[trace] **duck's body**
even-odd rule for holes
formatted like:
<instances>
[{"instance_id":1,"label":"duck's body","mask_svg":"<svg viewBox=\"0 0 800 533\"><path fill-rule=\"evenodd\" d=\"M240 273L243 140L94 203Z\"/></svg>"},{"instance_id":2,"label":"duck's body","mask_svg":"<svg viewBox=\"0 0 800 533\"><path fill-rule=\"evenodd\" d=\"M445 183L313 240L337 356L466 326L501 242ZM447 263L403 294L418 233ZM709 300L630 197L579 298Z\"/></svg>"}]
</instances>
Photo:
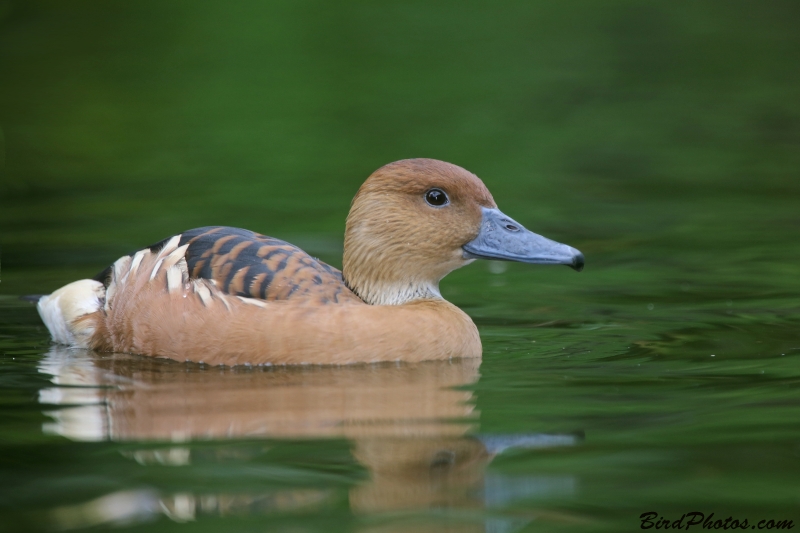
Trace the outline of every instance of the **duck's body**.
<instances>
[{"instance_id":1,"label":"duck's body","mask_svg":"<svg viewBox=\"0 0 800 533\"><path fill-rule=\"evenodd\" d=\"M84 319L97 325L88 346L97 350L155 355L210 364L336 364L398 360L416 361L462 356L475 357L481 354L480 340L473 322L460 309L443 300L419 300L396 306L374 306L366 304L344 285L340 273L331 267L302 261L303 251L291 259L295 266L265 265L276 273L272 283L259 284L260 274L256 277L251 294L266 296L253 298L243 291L232 268L215 270L202 277L187 267L188 249L178 245L185 238L178 234L155 253L147 249L121 259L112 267L105 293L110 304ZM219 254L218 263L226 265L225 254ZM252 268L266 263L252 259ZM226 264L237 264L229 258Z\"/></svg>"},{"instance_id":2,"label":"duck's body","mask_svg":"<svg viewBox=\"0 0 800 533\"><path fill-rule=\"evenodd\" d=\"M184 232L119 260L93 280L76 281L41 299L38 308L55 341L102 351L126 352L213 364L337 364L402 360L412 361L481 356L481 341L472 319L440 296L437 283L447 273L480 257L567 264L579 269L584 262L578 251L532 234L498 211L489 192L477 177L454 165L433 160L405 160L381 168L364 183L353 202L347 224L343 273L287 243L246 230L212 226Z\"/></svg>"}]
</instances>

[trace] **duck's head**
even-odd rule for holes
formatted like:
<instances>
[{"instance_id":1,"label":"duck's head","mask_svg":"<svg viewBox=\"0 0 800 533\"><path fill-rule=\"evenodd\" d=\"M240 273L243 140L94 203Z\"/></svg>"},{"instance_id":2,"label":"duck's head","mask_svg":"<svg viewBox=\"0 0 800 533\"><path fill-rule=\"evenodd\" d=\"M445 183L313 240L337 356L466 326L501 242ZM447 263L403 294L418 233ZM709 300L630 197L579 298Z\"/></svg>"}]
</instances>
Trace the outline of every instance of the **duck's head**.
<instances>
[{"instance_id":1,"label":"duck's head","mask_svg":"<svg viewBox=\"0 0 800 533\"><path fill-rule=\"evenodd\" d=\"M458 166L432 159L410 159L391 163L375 171L360 188L353 200L346 227L343 263L343 274L346 284L368 304L395 305L426 298L440 298L439 281L450 272L477 259L492 259L547 264L564 264L580 272L585 260L579 251L531 232L500 211L487 188L478 177Z\"/></svg>"}]
</instances>

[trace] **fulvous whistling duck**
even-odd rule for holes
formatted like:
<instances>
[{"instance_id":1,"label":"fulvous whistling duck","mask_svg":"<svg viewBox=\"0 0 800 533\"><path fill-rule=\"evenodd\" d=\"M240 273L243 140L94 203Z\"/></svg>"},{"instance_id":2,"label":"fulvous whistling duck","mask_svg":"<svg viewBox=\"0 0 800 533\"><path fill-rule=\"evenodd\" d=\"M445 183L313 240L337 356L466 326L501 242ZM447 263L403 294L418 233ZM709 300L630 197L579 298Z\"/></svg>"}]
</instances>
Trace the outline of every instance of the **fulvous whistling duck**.
<instances>
[{"instance_id":1,"label":"fulvous whistling duck","mask_svg":"<svg viewBox=\"0 0 800 533\"><path fill-rule=\"evenodd\" d=\"M38 311L56 342L101 351L132 353L219 365L258 364L339 364L387 361L414 361L482 356L481 341L476 327L467 314L442 298L438 284L446 274L479 258L550 264L565 264L580 272L585 262L580 251L533 233L499 211L489 191L477 176L455 165L431 159L411 159L391 163L375 171L358 190L347 217L342 272L283 241L241 229L225 227L205 227L181 233L117 261L93 279L76 281L39 300Z\"/></svg>"}]
</instances>

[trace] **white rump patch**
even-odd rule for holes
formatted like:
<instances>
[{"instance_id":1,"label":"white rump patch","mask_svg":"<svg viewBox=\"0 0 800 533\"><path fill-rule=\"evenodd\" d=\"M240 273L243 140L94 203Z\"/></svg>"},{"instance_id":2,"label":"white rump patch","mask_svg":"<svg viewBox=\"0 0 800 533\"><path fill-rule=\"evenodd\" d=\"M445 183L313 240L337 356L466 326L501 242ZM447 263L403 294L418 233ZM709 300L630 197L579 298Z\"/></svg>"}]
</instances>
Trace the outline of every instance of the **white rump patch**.
<instances>
[{"instance_id":1,"label":"white rump patch","mask_svg":"<svg viewBox=\"0 0 800 533\"><path fill-rule=\"evenodd\" d=\"M37 305L37 309L43 321L50 332L54 341L63 344L84 347L88 347L88 343L95 330L94 325L90 323L76 324L76 320L99 309L106 294L103 284L97 281L88 279L75 281L40 299Z\"/></svg>"}]
</instances>

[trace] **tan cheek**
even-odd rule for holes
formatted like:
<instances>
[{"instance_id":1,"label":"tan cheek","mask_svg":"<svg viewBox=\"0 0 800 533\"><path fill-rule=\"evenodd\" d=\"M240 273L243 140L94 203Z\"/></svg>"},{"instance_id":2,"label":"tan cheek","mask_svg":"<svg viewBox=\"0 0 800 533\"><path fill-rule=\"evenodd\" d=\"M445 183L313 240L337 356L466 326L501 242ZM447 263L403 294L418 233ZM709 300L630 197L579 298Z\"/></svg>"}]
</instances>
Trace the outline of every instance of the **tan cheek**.
<instances>
[{"instance_id":1,"label":"tan cheek","mask_svg":"<svg viewBox=\"0 0 800 533\"><path fill-rule=\"evenodd\" d=\"M415 195L405 200L404 205L407 212L411 214L412 219L422 219L437 218L438 213L436 209L427 204L421 194L419 195Z\"/></svg>"},{"instance_id":2,"label":"tan cheek","mask_svg":"<svg viewBox=\"0 0 800 533\"><path fill-rule=\"evenodd\" d=\"M462 205L458 201L454 201L451 205L443 208L432 208L421 197L419 202L411 202L407 203L408 222L416 238L420 240L420 245L431 250L432 252L439 251L449 256L451 250L457 250L459 254L461 246L476 237L480 226L480 208L475 209Z\"/></svg>"},{"instance_id":3,"label":"tan cheek","mask_svg":"<svg viewBox=\"0 0 800 533\"><path fill-rule=\"evenodd\" d=\"M479 234L482 217L481 206L473 205L464 208L461 214L461 226L463 243L469 242Z\"/></svg>"},{"instance_id":4,"label":"tan cheek","mask_svg":"<svg viewBox=\"0 0 800 533\"><path fill-rule=\"evenodd\" d=\"M461 247L472 239L470 231L466 228L462 217L447 217L447 219L442 219L437 223L435 228L431 228L431 235L436 237L430 239L431 243L435 242L435 248L441 256L446 256L449 260L451 256L461 254Z\"/></svg>"}]
</instances>

